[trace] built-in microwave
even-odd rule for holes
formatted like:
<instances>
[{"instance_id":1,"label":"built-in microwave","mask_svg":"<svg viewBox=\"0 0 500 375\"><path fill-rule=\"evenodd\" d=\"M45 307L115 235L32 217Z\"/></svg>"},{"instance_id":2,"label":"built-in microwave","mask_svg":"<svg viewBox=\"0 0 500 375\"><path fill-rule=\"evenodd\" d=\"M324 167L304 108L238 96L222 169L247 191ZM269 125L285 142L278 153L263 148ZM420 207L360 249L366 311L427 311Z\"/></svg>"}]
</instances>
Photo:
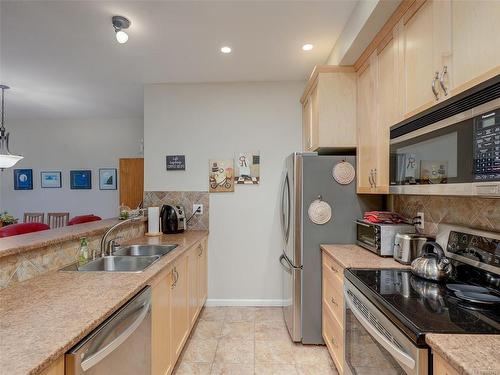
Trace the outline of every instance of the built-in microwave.
<instances>
[{"instance_id":1,"label":"built-in microwave","mask_svg":"<svg viewBox=\"0 0 500 375\"><path fill-rule=\"evenodd\" d=\"M485 94L484 89L445 105L420 117L391 128L390 155L390 192L396 194L463 195L500 196L500 82L488 87L489 91Z\"/></svg>"}]
</instances>

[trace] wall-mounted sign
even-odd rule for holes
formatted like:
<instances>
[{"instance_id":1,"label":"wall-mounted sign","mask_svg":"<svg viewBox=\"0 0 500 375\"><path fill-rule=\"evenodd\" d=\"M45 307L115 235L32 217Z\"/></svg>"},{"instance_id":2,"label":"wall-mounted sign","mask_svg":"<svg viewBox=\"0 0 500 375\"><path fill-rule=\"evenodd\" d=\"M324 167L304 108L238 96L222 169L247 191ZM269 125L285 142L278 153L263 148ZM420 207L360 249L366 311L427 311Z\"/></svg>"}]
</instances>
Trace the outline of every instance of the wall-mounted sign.
<instances>
[{"instance_id":1,"label":"wall-mounted sign","mask_svg":"<svg viewBox=\"0 0 500 375\"><path fill-rule=\"evenodd\" d=\"M167 155L166 158L166 167L167 171L174 170L185 170L186 166L185 159L185 155Z\"/></svg>"}]
</instances>

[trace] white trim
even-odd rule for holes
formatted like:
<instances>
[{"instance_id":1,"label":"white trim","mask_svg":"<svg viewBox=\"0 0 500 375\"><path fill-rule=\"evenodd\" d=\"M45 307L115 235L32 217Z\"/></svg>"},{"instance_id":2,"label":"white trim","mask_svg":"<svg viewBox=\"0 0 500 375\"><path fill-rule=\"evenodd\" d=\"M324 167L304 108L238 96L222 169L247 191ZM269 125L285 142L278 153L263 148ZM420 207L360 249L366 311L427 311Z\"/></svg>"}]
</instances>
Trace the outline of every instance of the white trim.
<instances>
[{"instance_id":1,"label":"white trim","mask_svg":"<svg viewBox=\"0 0 500 375\"><path fill-rule=\"evenodd\" d=\"M260 306L276 306L280 307L284 305L284 301L280 299L207 299L205 306L247 306L251 307Z\"/></svg>"}]
</instances>

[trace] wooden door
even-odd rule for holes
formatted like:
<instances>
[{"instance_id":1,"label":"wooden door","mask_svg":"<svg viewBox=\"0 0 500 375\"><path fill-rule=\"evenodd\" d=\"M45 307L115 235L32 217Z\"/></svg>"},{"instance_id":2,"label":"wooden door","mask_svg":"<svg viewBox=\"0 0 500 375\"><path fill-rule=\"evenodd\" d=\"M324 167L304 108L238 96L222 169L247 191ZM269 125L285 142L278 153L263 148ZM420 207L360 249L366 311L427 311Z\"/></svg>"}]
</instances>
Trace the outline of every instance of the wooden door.
<instances>
[{"instance_id":1,"label":"wooden door","mask_svg":"<svg viewBox=\"0 0 500 375\"><path fill-rule=\"evenodd\" d=\"M378 56L377 66L378 70L377 103L378 107L377 114L377 141L376 150L377 160L376 173L374 175L376 188L375 189L377 193L388 193L389 189L389 153L390 127L397 123L401 114L398 108L399 100L398 94L397 65L398 58L397 51L397 44L391 34L386 45L377 50Z\"/></svg>"},{"instance_id":2,"label":"wooden door","mask_svg":"<svg viewBox=\"0 0 500 375\"><path fill-rule=\"evenodd\" d=\"M171 294L172 273L170 272L160 279L152 288L152 375L165 375L169 373L173 366L170 336L171 332Z\"/></svg>"},{"instance_id":3,"label":"wooden door","mask_svg":"<svg viewBox=\"0 0 500 375\"><path fill-rule=\"evenodd\" d=\"M500 73L500 1L451 1L452 54L453 95Z\"/></svg>"},{"instance_id":4,"label":"wooden door","mask_svg":"<svg viewBox=\"0 0 500 375\"><path fill-rule=\"evenodd\" d=\"M377 108L376 102L377 86L377 57L375 52L358 72L357 109L357 137L358 141L357 154L357 193L371 193L374 186L373 180L374 171L377 166Z\"/></svg>"},{"instance_id":5,"label":"wooden door","mask_svg":"<svg viewBox=\"0 0 500 375\"><path fill-rule=\"evenodd\" d=\"M176 263L172 271L172 276L171 293L172 298L171 303L171 319L172 323L171 330L171 337L172 361L174 364L182 351L183 346L189 334L188 307L188 280L187 269L188 257L184 256Z\"/></svg>"},{"instance_id":6,"label":"wooden door","mask_svg":"<svg viewBox=\"0 0 500 375\"><path fill-rule=\"evenodd\" d=\"M208 284L208 239L204 239L201 243L200 253L198 255L198 301L198 305L201 310L207 298Z\"/></svg>"},{"instance_id":7,"label":"wooden door","mask_svg":"<svg viewBox=\"0 0 500 375\"><path fill-rule=\"evenodd\" d=\"M189 251L188 258L188 277L189 291L188 295L189 301L189 320L191 328L195 324L197 316L198 310L198 301L199 297L198 295L199 291L198 284L198 263L199 245L194 247Z\"/></svg>"},{"instance_id":8,"label":"wooden door","mask_svg":"<svg viewBox=\"0 0 500 375\"><path fill-rule=\"evenodd\" d=\"M424 1L416 1L403 17L404 58L405 100L405 117L409 117L436 103L436 98L433 93L432 88L432 84L436 71L441 68L435 64L435 43L433 3L431 0ZM435 90L439 90L439 84L436 80L435 85Z\"/></svg>"},{"instance_id":9,"label":"wooden door","mask_svg":"<svg viewBox=\"0 0 500 375\"><path fill-rule=\"evenodd\" d=\"M120 198L119 205L125 205L131 208L137 208L143 200L144 190L144 158L121 158L119 161L119 190Z\"/></svg>"}]
</instances>

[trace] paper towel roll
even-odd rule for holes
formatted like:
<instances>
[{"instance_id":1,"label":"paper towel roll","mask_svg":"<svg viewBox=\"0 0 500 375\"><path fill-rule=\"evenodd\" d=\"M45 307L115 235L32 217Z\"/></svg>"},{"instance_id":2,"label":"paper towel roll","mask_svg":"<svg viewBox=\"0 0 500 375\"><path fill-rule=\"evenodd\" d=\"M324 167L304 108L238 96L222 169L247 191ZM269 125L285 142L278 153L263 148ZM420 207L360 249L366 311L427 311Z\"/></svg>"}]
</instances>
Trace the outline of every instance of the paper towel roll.
<instances>
[{"instance_id":1,"label":"paper towel roll","mask_svg":"<svg viewBox=\"0 0 500 375\"><path fill-rule=\"evenodd\" d=\"M159 207L148 207L148 233L153 234L155 234L159 232Z\"/></svg>"}]
</instances>

